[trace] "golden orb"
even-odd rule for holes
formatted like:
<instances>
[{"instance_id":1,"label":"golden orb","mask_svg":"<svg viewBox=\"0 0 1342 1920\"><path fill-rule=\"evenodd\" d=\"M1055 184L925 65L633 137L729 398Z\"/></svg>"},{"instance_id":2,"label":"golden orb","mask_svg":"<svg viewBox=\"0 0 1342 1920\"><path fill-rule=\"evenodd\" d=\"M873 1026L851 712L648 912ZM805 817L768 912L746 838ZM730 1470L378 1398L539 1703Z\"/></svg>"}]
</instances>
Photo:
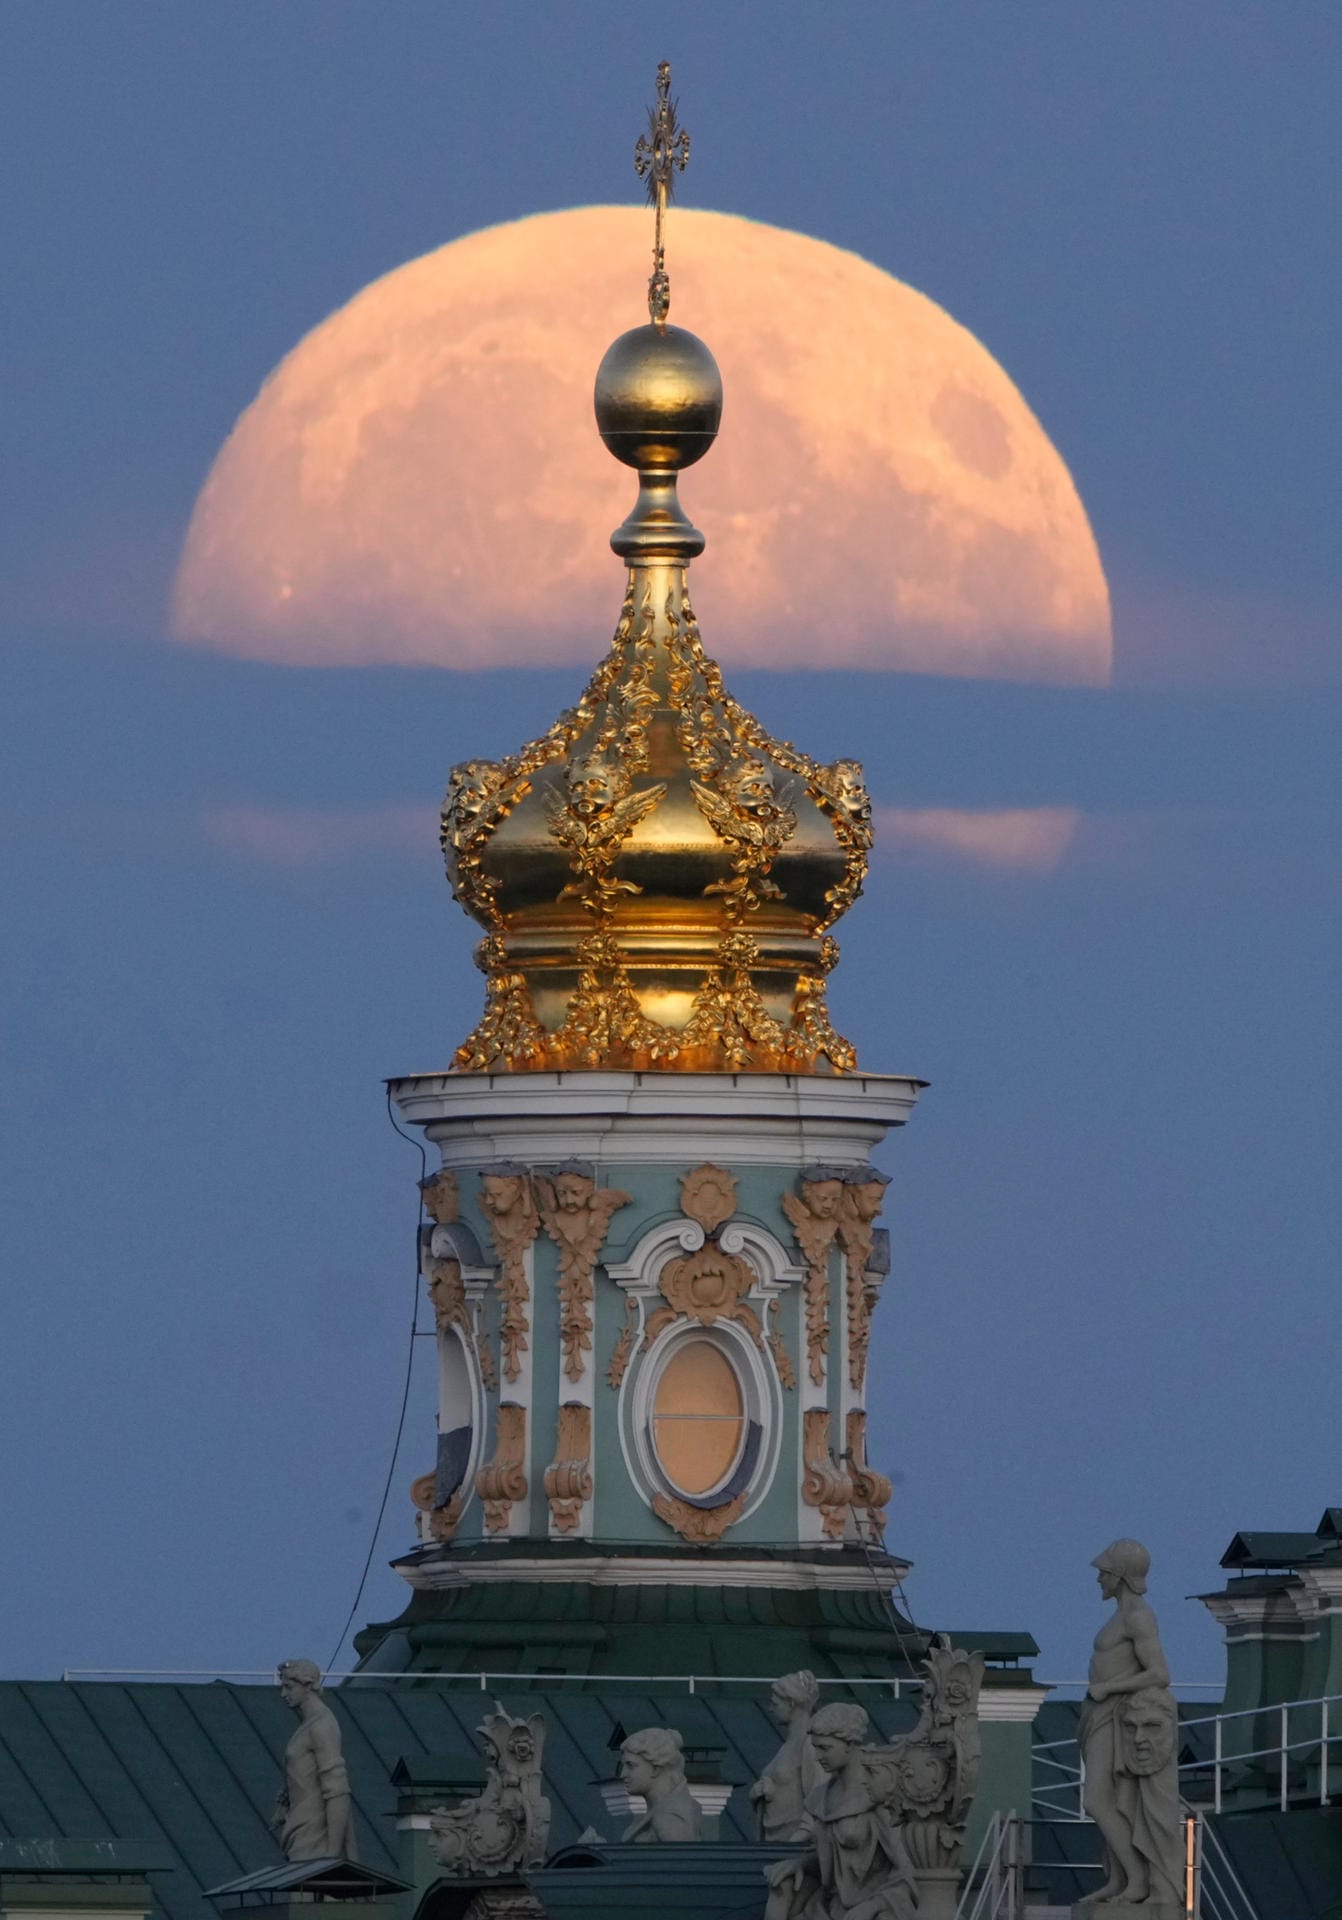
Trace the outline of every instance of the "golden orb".
<instances>
[{"instance_id":1,"label":"golden orb","mask_svg":"<svg viewBox=\"0 0 1342 1920\"><path fill-rule=\"evenodd\" d=\"M711 447L721 419L723 392L720 372L711 352L694 333L670 325L649 323L624 333L609 347L597 371L594 399L597 426L605 446L619 461L642 471L676 472L698 461Z\"/></svg>"}]
</instances>

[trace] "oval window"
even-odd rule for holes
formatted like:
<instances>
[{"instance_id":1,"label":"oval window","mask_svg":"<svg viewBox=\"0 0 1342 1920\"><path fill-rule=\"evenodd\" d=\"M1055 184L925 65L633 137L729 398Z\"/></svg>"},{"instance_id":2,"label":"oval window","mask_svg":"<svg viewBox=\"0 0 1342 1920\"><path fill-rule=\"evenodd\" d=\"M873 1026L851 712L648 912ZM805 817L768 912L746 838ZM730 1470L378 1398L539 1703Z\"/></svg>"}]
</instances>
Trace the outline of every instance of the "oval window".
<instances>
[{"instance_id":1,"label":"oval window","mask_svg":"<svg viewBox=\"0 0 1342 1920\"><path fill-rule=\"evenodd\" d=\"M746 1429L745 1403L736 1371L719 1347L705 1340L694 1340L680 1347L667 1362L656 1387L652 1422L654 1443L660 1464L673 1485L687 1495L703 1495L724 1480L737 1460Z\"/></svg>"}]
</instances>

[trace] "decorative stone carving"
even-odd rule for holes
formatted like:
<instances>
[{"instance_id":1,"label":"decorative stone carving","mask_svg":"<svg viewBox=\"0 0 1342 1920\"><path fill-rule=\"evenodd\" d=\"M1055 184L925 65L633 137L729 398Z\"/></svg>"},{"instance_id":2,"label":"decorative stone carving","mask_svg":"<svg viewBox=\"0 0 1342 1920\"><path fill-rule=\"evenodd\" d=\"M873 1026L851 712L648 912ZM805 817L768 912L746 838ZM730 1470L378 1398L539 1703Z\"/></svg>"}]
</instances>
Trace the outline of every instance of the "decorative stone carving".
<instances>
[{"instance_id":1,"label":"decorative stone carving","mask_svg":"<svg viewBox=\"0 0 1342 1920\"><path fill-rule=\"evenodd\" d=\"M559 1301L564 1372L571 1381L581 1381L592 1346L594 1271L614 1213L631 1202L632 1195L614 1188L598 1188L590 1169L572 1161L555 1168L551 1177L535 1175L534 1188L542 1223L560 1255Z\"/></svg>"},{"instance_id":2,"label":"decorative stone carving","mask_svg":"<svg viewBox=\"0 0 1342 1920\"><path fill-rule=\"evenodd\" d=\"M479 1199L499 1261L498 1285L501 1305L500 1338L504 1380L512 1383L521 1376L521 1353L528 1348L530 1295L526 1269L526 1254L541 1227L528 1170L509 1162L482 1171Z\"/></svg>"},{"instance_id":3,"label":"decorative stone carving","mask_svg":"<svg viewBox=\"0 0 1342 1920\"><path fill-rule=\"evenodd\" d=\"M710 1508L699 1507L681 1499L658 1492L652 1497L653 1512L687 1541L694 1544L707 1544L719 1540L728 1528L741 1518L746 1502L746 1493L742 1492L730 1501Z\"/></svg>"},{"instance_id":4,"label":"decorative stone carving","mask_svg":"<svg viewBox=\"0 0 1342 1920\"><path fill-rule=\"evenodd\" d=\"M878 1799L899 1811L905 1843L920 1884L919 1914L940 1905L953 1914L958 1865L981 1764L981 1740L977 1708L984 1667L984 1655L953 1648L946 1635L938 1635L923 1665L925 1679L920 1719L911 1733L888 1746L873 1746L867 1750L867 1767Z\"/></svg>"},{"instance_id":5,"label":"decorative stone carving","mask_svg":"<svg viewBox=\"0 0 1342 1920\"><path fill-rule=\"evenodd\" d=\"M284 1755L285 1781L272 1822L284 1854L291 1861L330 1859L357 1860L349 1782L343 1754L341 1727L321 1692L321 1672L315 1661L293 1658L278 1665L277 1679L282 1700L299 1718L299 1726L289 1740Z\"/></svg>"},{"instance_id":6,"label":"decorative stone carving","mask_svg":"<svg viewBox=\"0 0 1342 1920\"><path fill-rule=\"evenodd\" d=\"M416 1478L411 1484L410 1493L412 1502L416 1509L427 1517L425 1523L430 1537L436 1541L447 1542L453 1538L461 1519L466 1500L466 1487L459 1487L443 1506L436 1505L438 1474L434 1471Z\"/></svg>"},{"instance_id":7,"label":"decorative stone carving","mask_svg":"<svg viewBox=\"0 0 1342 1920\"><path fill-rule=\"evenodd\" d=\"M802 1496L805 1504L819 1510L822 1518L822 1530L827 1538L838 1540L843 1538L854 1493L853 1482L844 1467L833 1459L830 1446L830 1414L825 1408L812 1408L803 1413L803 1467Z\"/></svg>"},{"instance_id":8,"label":"decorative stone carving","mask_svg":"<svg viewBox=\"0 0 1342 1920\"><path fill-rule=\"evenodd\" d=\"M893 1490L890 1479L868 1464L866 1456L866 1437L867 1415L864 1409L853 1408L846 1415L846 1462L853 1489L853 1505L866 1511L870 1525L877 1535L883 1534L887 1521L887 1509Z\"/></svg>"},{"instance_id":9,"label":"decorative stone carving","mask_svg":"<svg viewBox=\"0 0 1342 1920\"><path fill-rule=\"evenodd\" d=\"M1095 1638L1078 1739L1084 1767L1084 1810L1099 1828L1109 1872L1099 1892L1078 1904L1074 1911L1101 1920L1177 1920L1183 1913L1184 1844L1177 1775L1177 1712L1155 1616L1145 1599L1150 1553L1135 1540L1119 1539L1094 1559L1101 1594L1116 1607Z\"/></svg>"},{"instance_id":10,"label":"decorative stone carving","mask_svg":"<svg viewBox=\"0 0 1342 1920\"><path fill-rule=\"evenodd\" d=\"M875 1235L875 1221L882 1208L888 1177L869 1167L845 1178L838 1225L838 1237L846 1255L846 1288L848 1369L850 1385L861 1392L865 1379L872 1308L877 1287L870 1276Z\"/></svg>"},{"instance_id":11,"label":"decorative stone carving","mask_svg":"<svg viewBox=\"0 0 1342 1920\"><path fill-rule=\"evenodd\" d=\"M777 1324L780 1311L780 1300L776 1296L769 1301L768 1313L769 1327L767 1338L769 1349L773 1356L780 1383L786 1391L795 1389L796 1377L792 1361Z\"/></svg>"},{"instance_id":12,"label":"decorative stone carving","mask_svg":"<svg viewBox=\"0 0 1342 1920\"><path fill-rule=\"evenodd\" d=\"M686 1216L697 1223L709 1238L735 1214L737 1206L737 1184L735 1176L728 1170L711 1163L704 1163L680 1176L681 1207Z\"/></svg>"},{"instance_id":13,"label":"decorative stone carving","mask_svg":"<svg viewBox=\"0 0 1342 1920\"><path fill-rule=\"evenodd\" d=\"M543 1791L542 1762L546 1727L540 1714L515 1720L496 1701L494 1713L487 1716L478 1730L486 1762L486 1780L481 1795L454 1808L436 1808L430 1813L429 1846L446 1871L465 1876L492 1876L544 1863L551 1817L551 1806Z\"/></svg>"},{"instance_id":14,"label":"decorative stone carving","mask_svg":"<svg viewBox=\"0 0 1342 1920\"><path fill-rule=\"evenodd\" d=\"M819 1703L819 1687L814 1674L804 1670L784 1676L775 1682L770 1696L770 1715L785 1733L782 1744L748 1794L755 1812L758 1838L766 1842L789 1842L808 1837L804 1822L805 1798L824 1778L808 1737L812 1719Z\"/></svg>"},{"instance_id":15,"label":"decorative stone carving","mask_svg":"<svg viewBox=\"0 0 1342 1920\"><path fill-rule=\"evenodd\" d=\"M836 1703L821 1708L812 1718L809 1738L824 1779L806 1795L803 1823L811 1845L806 1853L777 1861L765 1870L769 1892L765 1920L917 1920L919 1909L917 1882L887 1770L868 1765L873 1753L866 1743L870 1724L865 1710L856 1704Z\"/></svg>"},{"instance_id":16,"label":"decorative stone carving","mask_svg":"<svg viewBox=\"0 0 1342 1920\"><path fill-rule=\"evenodd\" d=\"M444 1167L419 1182L424 1210L435 1224L442 1225L454 1224L460 1220L459 1179L453 1170Z\"/></svg>"},{"instance_id":17,"label":"decorative stone carving","mask_svg":"<svg viewBox=\"0 0 1342 1920\"><path fill-rule=\"evenodd\" d=\"M486 1529L490 1534L505 1531L509 1522L511 1505L526 1498L527 1480L524 1468L526 1419L524 1407L511 1403L503 1403L498 1407L495 1451L490 1460L477 1471L476 1490L483 1506Z\"/></svg>"},{"instance_id":18,"label":"decorative stone carving","mask_svg":"<svg viewBox=\"0 0 1342 1920\"><path fill-rule=\"evenodd\" d=\"M622 1742L619 1777L630 1794L641 1796L646 1805L620 1836L624 1843L673 1843L699 1840L703 1816L686 1783L682 1736L675 1730L659 1727L637 1731Z\"/></svg>"},{"instance_id":19,"label":"decorative stone carving","mask_svg":"<svg viewBox=\"0 0 1342 1920\"><path fill-rule=\"evenodd\" d=\"M583 1503L592 1498L591 1445L592 1412L589 1406L576 1403L564 1403L559 1407L555 1458L545 1472L543 1484L556 1530L568 1534L579 1526Z\"/></svg>"},{"instance_id":20,"label":"decorative stone carving","mask_svg":"<svg viewBox=\"0 0 1342 1920\"><path fill-rule=\"evenodd\" d=\"M616 1342L607 1371L607 1384L617 1391L622 1384L632 1353L638 1325L638 1307L632 1296L625 1295L625 1318Z\"/></svg>"},{"instance_id":21,"label":"decorative stone carving","mask_svg":"<svg viewBox=\"0 0 1342 1920\"><path fill-rule=\"evenodd\" d=\"M649 1315L642 1350L646 1351L664 1328L682 1317L711 1327L721 1318L741 1324L762 1350L764 1333L757 1315L745 1299L757 1281L755 1273L741 1256L725 1252L717 1242L710 1239L699 1249L667 1263L659 1275L658 1286L667 1304Z\"/></svg>"},{"instance_id":22,"label":"decorative stone carving","mask_svg":"<svg viewBox=\"0 0 1342 1920\"><path fill-rule=\"evenodd\" d=\"M845 1191L843 1171L818 1166L802 1174L799 1193L783 1193L780 1206L789 1221L807 1269L804 1294L808 1371L813 1385L824 1383L829 1339L828 1314L828 1264L830 1251L838 1234Z\"/></svg>"}]
</instances>

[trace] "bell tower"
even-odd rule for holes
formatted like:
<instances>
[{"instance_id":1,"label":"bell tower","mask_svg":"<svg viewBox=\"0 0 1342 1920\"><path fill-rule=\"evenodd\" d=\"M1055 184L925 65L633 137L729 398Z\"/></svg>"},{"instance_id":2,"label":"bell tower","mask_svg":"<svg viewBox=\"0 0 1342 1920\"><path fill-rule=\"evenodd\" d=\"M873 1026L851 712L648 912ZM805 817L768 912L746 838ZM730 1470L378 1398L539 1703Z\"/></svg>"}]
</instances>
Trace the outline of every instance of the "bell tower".
<instances>
[{"instance_id":1,"label":"bell tower","mask_svg":"<svg viewBox=\"0 0 1342 1920\"><path fill-rule=\"evenodd\" d=\"M664 68L636 161L656 211L648 322L616 338L595 375L596 426L611 454L637 472L637 500L610 542L627 570L614 640L583 693L546 733L501 762L472 760L452 770L442 819L452 893L479 925L485 1008L446 1070L393 1079L391 1097L439 1162L423 1191L422 1268L437 1327L440 1400L436 1461L412 1487L419 1541L396 1562L414 1592L404 1617L360 1636L366 1666L626 1673L872 1672L877 1659L905 1662L923 1647L889 1597L903 1566L885 1543L891 1483L867 1458L870 1324L890 1267L875 1149L908 1118L923 1082L864 1070L830 1021L825 984L839 957L832 928L861 893L872 836L870 803L856 761L822 764L771 734L731 696L700 635L687 577L705 542L679 504L678 474L711 451L723 404L722 378L707 345L671 321L665 213L688 152Z\"/></svg>"}]
</instances>

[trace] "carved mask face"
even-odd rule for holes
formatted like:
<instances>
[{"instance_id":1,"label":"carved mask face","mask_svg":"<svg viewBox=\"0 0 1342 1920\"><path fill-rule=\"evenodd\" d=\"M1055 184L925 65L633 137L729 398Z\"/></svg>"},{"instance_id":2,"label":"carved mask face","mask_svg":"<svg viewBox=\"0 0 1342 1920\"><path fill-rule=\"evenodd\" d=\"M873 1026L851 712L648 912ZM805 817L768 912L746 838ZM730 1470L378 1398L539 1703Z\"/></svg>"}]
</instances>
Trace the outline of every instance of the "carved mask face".
<instances>
[{"instance_id":1,"label":"carved mask face","mask_svg":"<svg viewBox=\"0 0 1342 1920\"><path fill-rule=\"evenodd\" d=\"M623 786L627 784L613 764L600 756L595 755L571 766L566 775L571 807L582 817L590 817L613 807L621 796Z\"/></svg>"},{"instance_id":2,"label":"carved mask face","mask_svg":"<svg viewBox=\"0 0 1342 1920\"><path fill-rule=\"evenodd\" d=\"M440 1175L422 1189L425 1208L431 1218L438 1224L448 1224L452 1222L456 1209L456 1196L452 1182Z\"/></svg>"},{"instance_id":3,"label":"carved mask face","mask_svg":"<svg viewBox=\"0 0 1342 1920\"><path fill-rule=\"evenodd\" d=\"M1108 1567L1100 1567L1097 1572L1097 1580L1102 1596L1106 1599L1112 1599L1116 1597L1122 1584L1119 1575Z\"/></svg>"},{"instance_id":4,"label":"carved mask face","mask_svg":"<svg viewBox=\"0 0 1342 1920\"><path fill-rule=\"evenodd\" d=\"M591 1183L585 1176L565 1172L555 1178L555 1197L560 1210L567 1213L579 1212L583 1209L589 1195Z\"/></svg>"},{"instance_id":5,"label":"carved mask face","mask_svg":"<svg viewBox=\"0 0 1342 1920\"><path fill-rule=\"evenodd\" d=\"M1158 1703L1136 1695L1123 1711L1121 1719L1124 1771L1144 1778L1160 1771L1173 1758L1175 1727L1171 1714Z\"/></svg>"},{"instance_id":6,"label":"carved mask face","mask_svg":"<svg viewBox=\"0 0 1342 1920\"><path fill-rule=\"evenodd\" d=\"M915 1747L906 1753L899 1764L899 1777L904 1796L910 1802L916 1805L928 1805L937 1798L946 1784L947 1770L945 1761L935 1752L925 1747Z\"/></svg>"},{"instance_id":7,"label":"carved mask face","mask_svg":"<svg viewBox=\"0 0 1342 1920\"><path fill-rule=\"evenodd\" d=\"M836 762L833 770L835 778L834 788L839 806L852 820L861 825L870 826L872 810L871 803L860 763L850 760Z\"/></svg>"},{"instance_id":8,"label":"carved mask face","mask_svg":"<svg viewBox=\"0 0 1342 1920\"><path fill-rule=\"evenodd\" d=\"M284 1704L292 1710L298 1710L308 1690L304 1683L289 1675L281 1680L279 1688L280 1696Z\"/></svg>"},{"instance_id":9,"label":"carved mask face","mask_svg":"<svg viewBox=\"0 0 1342 1920\"><path fill-rule=\"evenodd\" d=\"M804 1189L804 1197L813 1214L818 1218L828 1220L837 1216L845 1190L843 1182L838 1180L822 1180L807 1184Z\"/></svg>"},{"instance_id":10,"label":"carved mask face","mask_svg":"<svg viewBox=\"0 0 1342 1920\"><path fill-rule=\"evenodd\" d=\"M879 1180L852 1184L848 1189L856 1215L865 1223L875 1219L882 1209L884 1195L884 1183Z\"/></svg>"},{"instance_id":11,"label":"carved mask face","mask_svg":"<svg viewBox=\"0 0 1342 1920\"><path fill-rule=\"evenodd\" d=\"M735 796L739 805L754 813L772 811L776 805L776 794L771 771L759 762L747 761L740 766L735 779Z\"/></svg>"},{"instance_id":12,"label":"carved mask face","mask_svg":"<svg viewBox=\"0 0 1342 1920\"><path fill-rule=\"evenodd\" d=\"M484 1209L489 1215L500 1216L508 1214L517 1204L521 1196L523 1183L519 1175L485 1175L482 1180L481 1201Z\"/></svg>"},{"instance_id":13,"label":"carved mask face","mask_svg":"<svg viewBox=\"0 0 1342 1920\"><path fill-rule=\"evenodd\" d=\"M451 771L445 805L445 814L452 827L458 832L468 827L478 819L486 801L499 783L499 768L494 762L472 761L454 767Z\"/></svg>"}]
</instances>

